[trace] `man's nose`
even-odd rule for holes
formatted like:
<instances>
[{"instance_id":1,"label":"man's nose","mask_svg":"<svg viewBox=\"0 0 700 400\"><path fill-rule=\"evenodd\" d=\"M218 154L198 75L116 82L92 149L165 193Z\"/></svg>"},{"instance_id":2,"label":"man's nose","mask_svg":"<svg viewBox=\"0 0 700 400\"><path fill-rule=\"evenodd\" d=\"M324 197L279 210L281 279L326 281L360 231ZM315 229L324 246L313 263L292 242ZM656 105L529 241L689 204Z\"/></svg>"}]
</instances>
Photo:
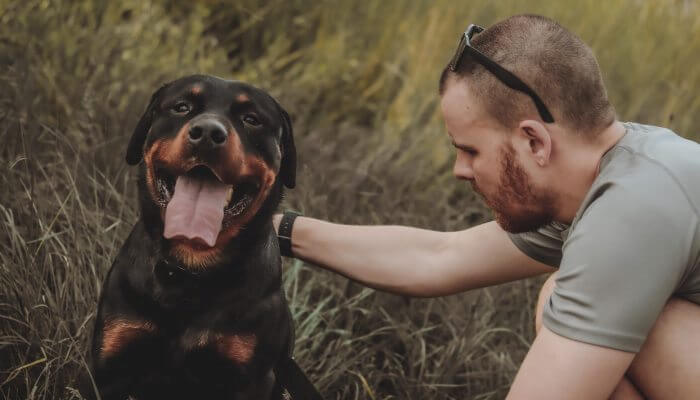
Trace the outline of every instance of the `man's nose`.
<instances>
[{"instance_id":1,"label":"man's nose","mask_svg":"<svg viewBox=\"0 0 700 400\"><path fill-rule=\"evenodd\" d=\"M188 134L188 139L191 144L199 148L217 148L225 145L228 135L225 126L220 122L212 118L196 121L190 128Z\"/></svg>"},{"instance_id":2,"label":"man's nose","mask_svg":"<svg viewBox=\"0 0 700 400\"><path fill-rule=\"evenodd\" d=\"M471 162L466 156L458 154L455 160L453 168L453 173L455 177L459 179L470 180L474 179L474 175L472 167Z\"/></svg>"}]
</instances>

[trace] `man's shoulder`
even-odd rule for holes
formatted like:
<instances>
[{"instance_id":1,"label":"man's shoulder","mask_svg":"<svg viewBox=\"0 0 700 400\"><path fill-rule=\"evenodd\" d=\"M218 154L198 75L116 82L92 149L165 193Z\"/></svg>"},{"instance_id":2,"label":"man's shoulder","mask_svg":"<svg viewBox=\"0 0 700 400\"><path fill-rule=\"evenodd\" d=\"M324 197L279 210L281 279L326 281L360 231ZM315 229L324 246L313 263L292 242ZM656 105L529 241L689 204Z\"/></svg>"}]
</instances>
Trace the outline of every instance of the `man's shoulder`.
<instances>
[{"instance_id":1,"label":"man's shoulder","mask_svg":"<svg viewBox=\"0 0 700 400\"><path fill-rule=\"evenodd\" d=\"M571 226L571 231L579 226L582 220L593 218L599 223L585 224L590 228L607 229L608 223L623 222L630 225L642 224L653 217L662 217L666 221L682 222L697 219L700 206L700 193L696 188L680 179L673 172L661 165L645 160L636 160L630 163L633 167L619 166L606 174L597 178L583 202Z\"/></svg>"},{"instance_id":2,"label":"man's shoulder","mask_svg":"<svg viewBox=\"0 0 700 400\"><path fill-rule=\"evenodd\" d=\"M667 177L676 180L679 184L697 186L695 184L700 177L700 144L682 137L669 129L655 126L632 123L624 123L626 133L616 146L601 161L601 175L621 174L643 174L653 170L666 172Z\"/></svg>"},{"instance_id":3,"label":"man's shoulder","mask_svg":"<svg viewBox=\"0 0 700 400\"><path fill-rule=\"evenodd\" d=\"M696 213L700 206L700 171L700 144L686 139L665 128L631 123L625 123L627 132L617 145L606 154L601 162L601 169L591 188L584 203L583 208L590 206L594 201L604 200L622 203L628 207L645 206L654 208L665 207L687 203Z\"/></svg>"},{"instance_id":4,"label":"man's shoulder","mask_svg":"<svg viewBox=\"0 0 700 400\"><path fill-rule=\"evenodd\" d=\"M627 131L623 137L604 158L601 162L601 168L606 164L613 163L621 157L635 157L661 165L684 167L696 166L700 165L700 144L681 136L669 129L661 127L628 122L622 123Z\"/></svg>"},{"instance_id":5,"label":"man's shoulder","mask_svg":"<svg viewBox=\"0 0 700 400\"><path fill-rule=\"evenodd\" d=\"M614 148L609 151L601 162L601 167L572 224L571 232L600 235L602 231L610 230L613 224L623 224L628 228L650 230L661 229L660 224L677 227L684 233L688 233L687 224L698 222L700 206L700 175L700 145L685 139L664 128L626 123L627 133Z\"/></svg>"}]
</instances>

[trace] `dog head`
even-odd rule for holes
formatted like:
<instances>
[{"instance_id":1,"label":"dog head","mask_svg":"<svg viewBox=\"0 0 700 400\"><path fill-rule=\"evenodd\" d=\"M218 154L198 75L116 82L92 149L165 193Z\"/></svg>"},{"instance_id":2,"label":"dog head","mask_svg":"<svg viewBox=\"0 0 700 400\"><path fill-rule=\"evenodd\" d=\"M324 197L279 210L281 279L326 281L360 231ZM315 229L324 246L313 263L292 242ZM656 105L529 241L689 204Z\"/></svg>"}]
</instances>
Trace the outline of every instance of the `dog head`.
<instances>
[{"instance_id":1,"label":"dog head","mask_svg":"<svg viewBox=\"0 0 700 400\"><path fill-rule=\"evenodd\" d=\"M142 212L148 223L158 225L157 230L170 245L176 256L189 265L204 265L212 262L246 225L263 213L269 218L282 197L282 185L292 189L295 185L296 155L290 118L286 111L269 94L248 84L202 75L192 75L168 83L154 93L129 142L126 159L129 165L141 164L140 184Z\"/></svg>"}]
</instances>

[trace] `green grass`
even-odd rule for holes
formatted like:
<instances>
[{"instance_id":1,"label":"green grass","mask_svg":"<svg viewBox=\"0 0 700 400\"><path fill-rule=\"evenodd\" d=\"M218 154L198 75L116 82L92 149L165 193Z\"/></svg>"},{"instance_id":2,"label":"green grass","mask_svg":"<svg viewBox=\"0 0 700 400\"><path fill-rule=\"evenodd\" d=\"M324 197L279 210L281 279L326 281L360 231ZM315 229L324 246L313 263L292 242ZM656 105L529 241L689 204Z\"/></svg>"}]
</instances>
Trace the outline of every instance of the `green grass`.
<instances>
[{"instance_id":1,"label":"green grass","mask_svg":"<svg viewBox=\"0 0 700 400\"><path fill-rule=\"evenodd\" d=\"M294 0L201 2L0 0L0 247L0 397L42 399L76 398L75 377L85 369L85 354L102 279L136 218L135 171L123 162L126 141L151 92L163 81L197 71L252 82L277 96L293 116L300 162L298 188L289 192L287 205L313 216L339 222L404 224L443 230L463 229L490 218L470 190L450 177L451 152L437 109L437 77L453 50L460 32L471 22L487 25L508 15L524 12L542 13L561 21L594 48L620 118L668 126L685 136L698 140L700 120L700 9L691 1L583 0L576 2L474 0L459 7L447 0L428 1L372 0L357 2ZM532 311L540 280L535 279L438 299L411 299L375 292L307 264L287 261L284 277L297 327L296 358L328 399L502 399L533 337Z\"/></svg>"}]
</instances>

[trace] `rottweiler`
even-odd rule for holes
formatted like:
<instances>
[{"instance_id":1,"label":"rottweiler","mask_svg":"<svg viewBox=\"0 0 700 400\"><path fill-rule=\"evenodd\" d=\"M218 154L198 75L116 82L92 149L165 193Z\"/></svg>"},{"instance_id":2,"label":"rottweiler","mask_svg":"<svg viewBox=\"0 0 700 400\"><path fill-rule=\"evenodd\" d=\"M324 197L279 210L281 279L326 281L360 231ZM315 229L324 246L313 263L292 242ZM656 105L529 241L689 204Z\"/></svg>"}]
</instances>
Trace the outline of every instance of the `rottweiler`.
<instances>
[{"instance_id":1,"label":"rottweiler","mask_svg":"<svg viewBox=\"0 0 700 400\"><path fill-rule=\"evenodd\" d=\"M294 340L291 316L281 284L281 260L272 218L285 189L295 187L296 154L290 116L270 94L247 83L194 74L163 85L153 95L130 140L126 155L127 164L139 166L138 187L141 215L108 272L99 303L91 349L91 370L102 399L228 399L279 399L287 395L272 369L282 358L290 356Z\"/></svg>"}]
</instances>

